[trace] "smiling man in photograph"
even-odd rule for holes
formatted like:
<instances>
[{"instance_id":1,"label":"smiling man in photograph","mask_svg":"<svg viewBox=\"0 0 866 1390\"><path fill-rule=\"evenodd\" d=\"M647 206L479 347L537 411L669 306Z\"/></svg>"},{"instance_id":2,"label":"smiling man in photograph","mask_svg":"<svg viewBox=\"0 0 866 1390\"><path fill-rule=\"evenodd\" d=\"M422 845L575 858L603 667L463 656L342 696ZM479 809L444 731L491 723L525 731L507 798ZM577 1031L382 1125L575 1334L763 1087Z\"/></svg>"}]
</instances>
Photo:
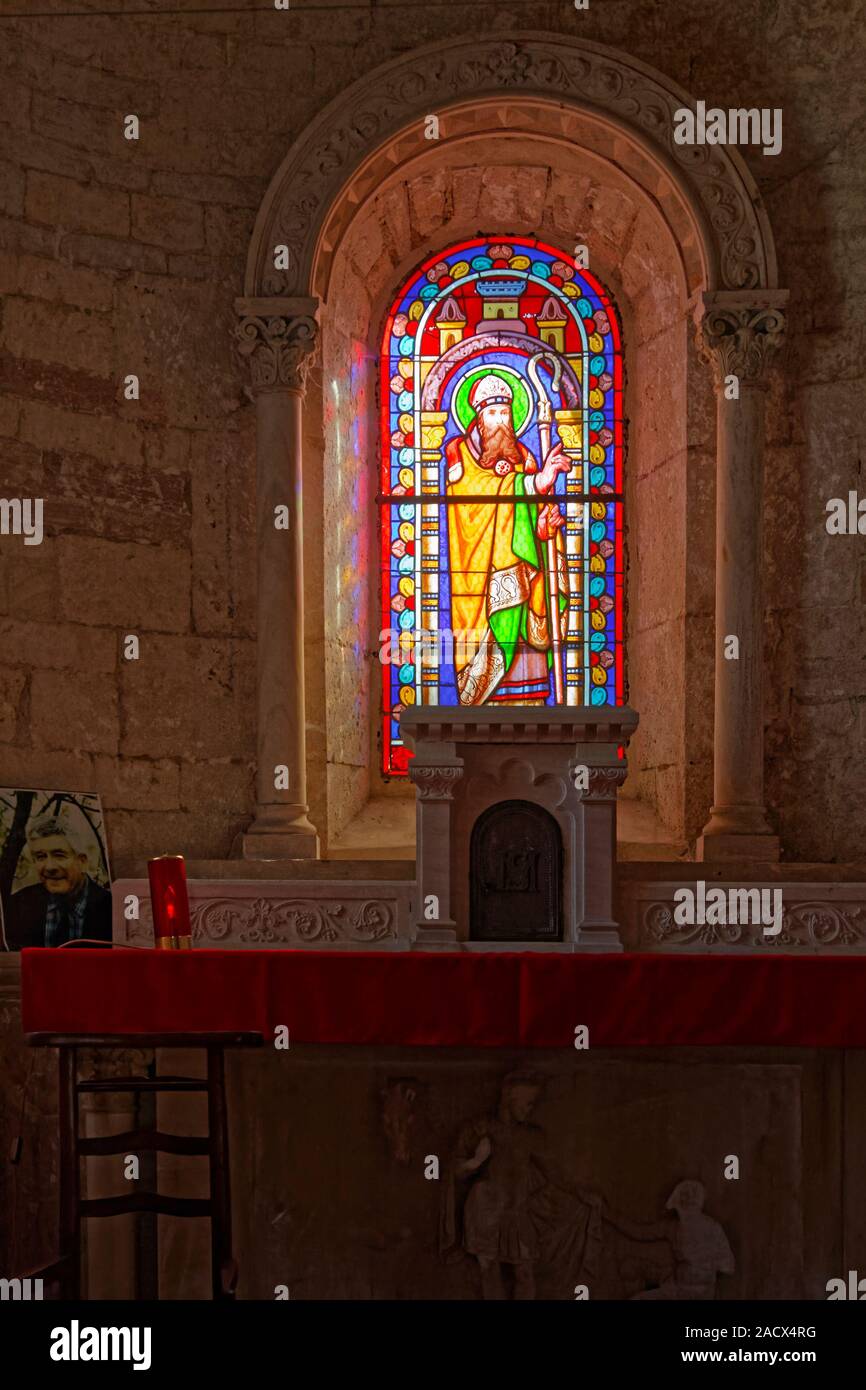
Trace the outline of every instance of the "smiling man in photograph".
<instances>
[{"instance_id":1,"label":"smiling man in photograph","mask_svg":"<svg viewBox=\"0 0 866 1390\"><path fill-rule=\"evenodd\" d=\"M40 881L3 898L4 926L7 949L14 950L32 946L60 946L68 941L86 939L111 940L111 894L87 873L87 855L82 849L73 830L58 817L44 817L28 827L26 850Z\"/></svg>"}]
</instances>

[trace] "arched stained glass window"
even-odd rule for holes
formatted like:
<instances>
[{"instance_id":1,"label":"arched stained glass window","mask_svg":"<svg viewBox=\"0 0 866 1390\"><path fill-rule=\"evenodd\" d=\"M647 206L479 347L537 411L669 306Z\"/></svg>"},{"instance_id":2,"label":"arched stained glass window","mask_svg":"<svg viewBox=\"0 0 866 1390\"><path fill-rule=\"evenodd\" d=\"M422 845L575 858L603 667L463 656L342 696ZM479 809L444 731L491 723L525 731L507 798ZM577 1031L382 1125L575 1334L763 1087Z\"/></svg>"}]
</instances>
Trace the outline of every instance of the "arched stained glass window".
<instances>
[{"instance_id":1,"label":"arched stained glass window","mask_svg":"<svg viewBox=\"0 0 866 1390\"><path fill-rule=\"evenodd\" d=\"M408 705L487 706L617 705L623 703L622 388L621 342L616 313L603 286L571 257L534 239L482 239L463 242L431 258L407 281L387 316L381 355L382 441L380 495L384 773L405 775L408 757L400 736L400 713Z\"/></svg>"}]
</instances>

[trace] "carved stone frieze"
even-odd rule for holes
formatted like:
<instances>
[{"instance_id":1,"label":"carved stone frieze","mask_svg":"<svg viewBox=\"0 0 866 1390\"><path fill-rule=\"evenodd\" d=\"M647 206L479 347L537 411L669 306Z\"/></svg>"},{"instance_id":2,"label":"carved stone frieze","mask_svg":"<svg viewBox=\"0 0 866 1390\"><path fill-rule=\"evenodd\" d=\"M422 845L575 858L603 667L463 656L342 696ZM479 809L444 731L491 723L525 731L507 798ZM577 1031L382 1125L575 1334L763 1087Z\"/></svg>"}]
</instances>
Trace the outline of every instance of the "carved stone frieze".
<instances>
[{"instance_id":1,"label":"carved stone frieze","mask_svg":"<svg viewBox=\"0 0 866 1390\"><path fill-rule=\"evenodd\" d=\"M837 903L817 900L786 902L783 908L781 932L774 936L765 935L762 924L746 923L723 924L711 923L686 925L675 922L673 901L650 900L639 903L637 949L705 946L735 946L757 950L812 951L835 948L845 951L866 947L866 901Z\"/></svg>"},{"instance_id":2,"label":"carved stone frieze","mask_svg":"<svg viewBox=\"0 0 866 1390\"><path fill-rule=\"evenodd\" d=\"M235 331L236 348L239 358L249 366L251 385L254 392L284 388L305 391L308 373L317 344L318 324L311 315L288 316L284 315L269 316L243 315Z\"/></svg>"},{"instance_id":3,"label":"carved stone frieze","mask_svg":"<svg viewBox=\"0 0 866 1390\"><path fill-rule=\"evenodd\" d=\"M215 883L205 895L190 891L190 914L194 946L248 946L349 945L353 946L395 944L401 935L401 918L408 908L408 883L405 887L406 904L376 891L377 885L372 882L369 892L341 890L339 883L331 883L315 897L304 884L304 891L295 895L288 891L273 896L254 889L239 893L232 888L221 893ZM115 938L141 944L153 942L152 911L145 885L130 880L115 900L122 902L127 890L139 889L139 919L127 922L115 909Z\"/></svg>"},{"instance_id":4,"label":"carved stone frieze","mask_svg":"<svg viewBox=\"0 0 866 1390\"><path fill-rule=\"evenodd\" d=\"M393 906L382 901L370 900L359 902L260 899L243 904L240 912L237 900L217 899L199 903L192 912L193 938L203 945L220 942L230 933L242 944L290 944L294 942L335 942L341 940L356 944L377 942L396 937Z\"/></svg>"},{"instance_id":5,"label":"carved stone frieze","mask_svg":"<svg viewBox=\"0 0 866 1390\"><path fill-rule=\"evenodd\" d=\"M524 35L508 40L475 36L417 50L374 69L347 88L308 129L291 149L272 183L248 264L246 294L263 295L307 293L318 233L330 205L369 156L433 110L447 117L449 108L504 95L553 101L596 116L611 117L667 168L707 230L718 285L737 289L774 284L775 262L771 236L748 171L738 152L725 146L681 145L674 140L675 112L690 104L687 96L664 77L633 58L579 38ZM273 246L287 247L281 270L274 267Z\"/></svg>"}]
</instances>

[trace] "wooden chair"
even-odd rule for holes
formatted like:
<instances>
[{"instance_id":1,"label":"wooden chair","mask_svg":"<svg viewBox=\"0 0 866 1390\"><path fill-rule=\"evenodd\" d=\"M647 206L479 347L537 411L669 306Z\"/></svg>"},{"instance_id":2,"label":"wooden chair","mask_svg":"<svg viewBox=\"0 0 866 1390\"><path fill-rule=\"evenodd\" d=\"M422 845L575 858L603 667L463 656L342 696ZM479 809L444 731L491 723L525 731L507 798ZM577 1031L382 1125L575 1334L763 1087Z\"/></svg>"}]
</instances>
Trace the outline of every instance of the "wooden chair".
<instances>
[{"instance_id":1,"label":"wooden chair","mask_svg":"<svg viewBox=\"0 0 866 1390\"><path fill-rule=\"evenodd\" d=\"M81 1218L103 1218L128 1213L149 1213L185 1217L208 1217L211 1224L211 1261L213 1300L234 1300L239 1270L232 1253L230 1171L223 1049L228 1046L260 1046L263 1040L259 1033L234 1033L200 1034L72 1035L33 1033L24 1035L27 1044L59 1048L59 1259L44 1268L30 1271L30 1278L42 1278L47 1289L58 1289L61 1298L80 1300ZM80 1159L132 1152L158 1152L209 1157L210 1194L208 1198L165 1197L156 1192L136 1192L127 1196L81 1199ZM121 1093L140 1095L171 1092L206 1092L208 1101L208 1133L200 1137L177 1136L148 1127L90 1139L79 1136L79 1097L85 1093ZM78 1048L198 1048L206 1050L207 1077L155 1076L112 1077L83 1081L78 1079Z\"/></svg>"}]
</instances>

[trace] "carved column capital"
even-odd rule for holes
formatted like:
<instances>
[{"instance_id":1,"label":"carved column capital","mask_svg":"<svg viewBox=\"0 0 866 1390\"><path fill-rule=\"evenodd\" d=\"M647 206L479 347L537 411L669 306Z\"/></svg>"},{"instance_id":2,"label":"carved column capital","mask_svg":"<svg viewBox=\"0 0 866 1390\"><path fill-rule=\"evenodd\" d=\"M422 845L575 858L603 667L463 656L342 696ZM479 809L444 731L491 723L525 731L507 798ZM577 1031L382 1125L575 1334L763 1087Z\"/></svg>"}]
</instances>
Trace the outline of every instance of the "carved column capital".
<instances>
[{"instance_id":1,"label":"carved column capital","mask_svg":"<svg viewBox=\"0 0 866 1390\"><path fill-rule=\"evenodd\" d=\"M315 317L318 300L275 298L235 301L240 320L235 330L235 346L238 357L248 368L252 392L289 390L305 393L308 374L318 342L318 324Z\"/></svg>"},{"instance_id":2,"label":"carved column capital","mask_svg":"<svg viewBox=\"0 0 866 1390\"><path fill-rule=\"evenodd\" d=\"M625 780L627 775L627 768L623 765L606 767L593 767L589 769L588 781L589 785L583 792L583 799L596 801L607 800L615 800L619 788Z\"/></svg>"},{"instance_id":3,"label":"carved column capital","mask_svg":"<svg viewBox=\"0 0 866 1390\"><path fill-rule=\"evenodd\" d=\"M453 801L454 791L458 782L463 775L464 768L459 765L418 765L414 760L409 765L409 778L416 785L418 799L426 801Z\"/></svg>"},{"instance_id":4,"label":"carved column capital","mask_svg":"<svg viewBox=\"0 0 866 1390\"><path fill-rule=\"evenodd\" d=\"M747 294L723 292L705 294L695 313L697 344L700 354L710 366L717 386L723 385L727 376L736 375L742 384L765 387L767 369L774 354L783 344L787 322L785 309L788 296L786 291Z\"/></svg>"}]
</instances>

